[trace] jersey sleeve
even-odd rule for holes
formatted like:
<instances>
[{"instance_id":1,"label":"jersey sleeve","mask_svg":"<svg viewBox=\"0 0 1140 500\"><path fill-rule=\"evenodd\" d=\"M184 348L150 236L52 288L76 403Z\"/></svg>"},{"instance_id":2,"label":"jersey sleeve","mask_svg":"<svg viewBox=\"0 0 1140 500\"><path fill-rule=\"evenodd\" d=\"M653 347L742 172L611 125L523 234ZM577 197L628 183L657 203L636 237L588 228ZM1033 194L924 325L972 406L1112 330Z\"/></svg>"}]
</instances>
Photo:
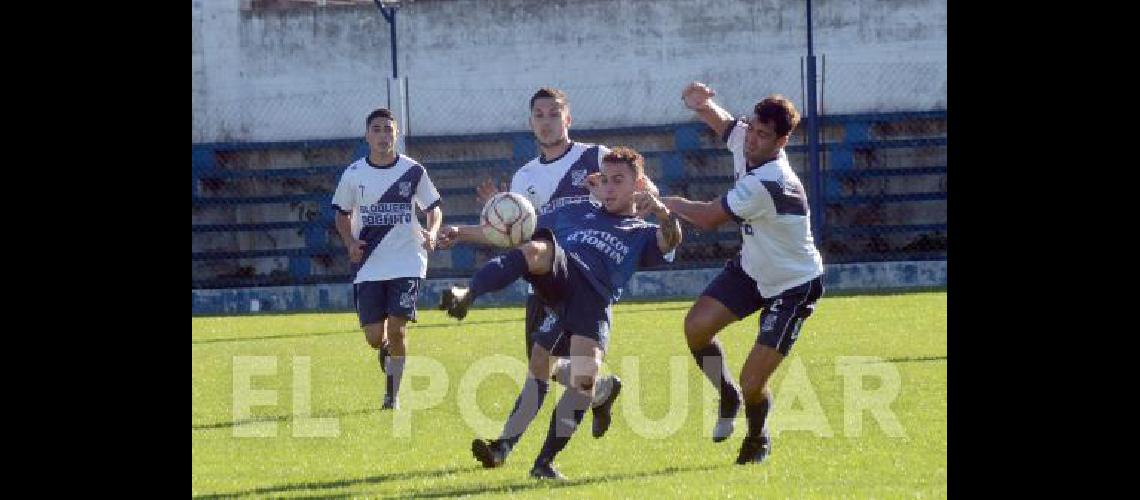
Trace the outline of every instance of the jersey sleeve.
<instances>
[{"instance_id":1,"label":"jersey sleeve","mask_svg":"<svg viewBox=\"0 0 1140 500\"><path fill-rule=\"evenodd\" d=\"M356 206L356 201L355 196L356 190L348 170L342 174L332 199L332 205L333 209L344 215L349 215Z\"/></svg>"},{"instance_id":2,"label":"jersey sleeve","mask_svg":"<svg viewBox=\"0 0 1140 500\"><path fill-rule=\"evenodd\" d=\"M441 197L430 177L425 169L416 190L415 196L416 202L424 212L430 211L441 204Z\"/></svg>"},{"instance_id":3,"label":"jersey sleeve","mask_svg":"<svg viewBox=\"0 0 1140 500\"><path fill-rule=\"evenodd\" d=\"M672 258L668 257L662 253L657 242L657 230L659 226L655 224L651 224L642 229L641 237L645 239L639 262L638 267L642 268L647 267L660 266L672 261ZM675 253L675 249L668 253L671 255Z\"/></svg>"},{"instance_id":4,"label":"jersey sleeve","mask_svg":"<svg viewBox=\"0 0 1140 500\"><path fill-rule=\"evenodd\" d=\"M604 145L599 145L595 146L598 148L597 162L596 166L598 170L594 170L600 172L605 155L609 153L611 149Z\"/></svg>"},{"instance_id":5,"label":"jersey sleeve","mask_svg":"<svg viewBox=\"0 0 1140 500\"><path fill-rule=\"evenodd\" d=\"M538 216L536 228L546 228L554 231L560 219L560 214L565 211L561 209L554 210L542 215Z\"/></svg>"},{"instance_id":6,"label":"jersey sleeve","mask_svg":"<svg viewBox=\"0 0 1140 500\"><path fill-rule=\"evenodd\" d=\"M509 188L509 191L526 196L530 195L526 191L526 187L520 175L521 169L520 170L515 172L515 173L512 177ZM530 200L533 204L534 200Z\"/></svg>"},{"instance_id":7,"label":"jersey sleeve","mask_svg":"<svg viewBox=\"0 0 1140 500\"><path fill-rule=\"evenodd\" d=\"M733 121L724 132L722 139L726 144L727 149L735 153L743 153L744 140L747 129L747 124L738 119Z\"/></svg>"},{"instance_id":8,"label":"jersey sleeve","mask_svg":"<svg viewBox=\"0 0 1140 500\"><path fill-rule=\"evenodd\" d=\"M737 181L733 188L720 198L721 207L735 219L738 223L744 220L762 218L774 212L774 201L768 190L755 172L743 176Z\"/></svg>"}]
</instances>

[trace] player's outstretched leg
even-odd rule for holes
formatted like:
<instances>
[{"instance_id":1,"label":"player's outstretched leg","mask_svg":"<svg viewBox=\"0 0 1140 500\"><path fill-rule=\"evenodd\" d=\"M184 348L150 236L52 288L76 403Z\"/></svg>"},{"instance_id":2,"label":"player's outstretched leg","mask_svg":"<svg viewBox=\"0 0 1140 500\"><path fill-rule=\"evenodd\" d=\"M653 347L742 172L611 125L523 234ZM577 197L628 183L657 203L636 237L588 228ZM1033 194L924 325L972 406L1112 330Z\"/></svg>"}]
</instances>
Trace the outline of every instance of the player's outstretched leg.
<instances>
[{"instance_id":1,"label":"player's outstretched leg","mask_svg":"<svg viewBox=\"0 0 1140 500\"><path fill-rule=\"evenodd\" d=\"M528 273L539 275L550 271L553 260L553 246L549 241L537 240L522 244L517 248L490 260L476 272L472 279L470 288L452 287L442 292L441 307L447 310L448 315L461 320L466 316L469 308L475 299L484 294L503 289Z\"/></svg>"}]
</instances>

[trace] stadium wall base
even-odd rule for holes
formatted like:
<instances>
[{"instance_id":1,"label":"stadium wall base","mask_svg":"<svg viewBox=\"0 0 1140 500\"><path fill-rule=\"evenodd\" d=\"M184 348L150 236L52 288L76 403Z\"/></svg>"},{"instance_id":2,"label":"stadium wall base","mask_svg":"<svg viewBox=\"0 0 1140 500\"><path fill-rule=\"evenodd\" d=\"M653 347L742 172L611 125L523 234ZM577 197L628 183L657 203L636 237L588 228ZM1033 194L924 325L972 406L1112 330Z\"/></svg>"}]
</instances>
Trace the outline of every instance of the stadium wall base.
<instances>
[{"instance_id":1,"label":"stadium wall base","mask_svg":"<svg viewBox=\"0 0 1140 500\"><path fill-rule=\"evenodd\" d=\"M280 313L315 311L349 311L354 310L352 284L338 283L295 286L192 290L192 315L214 315ZM947 261L902 261L826 265L825 281L826 294L917 290L947 286ZM695 299L719 271L720 267L703 269L650 271L635 272L623 300ZM432 309L438 305L441 291L450 285L467 285L467 279L428 279L421 288L418 305L422 309ZM527 290L526 283L520 281L508 288L480 299L480 305L505 305L522 304Z\"/></svg>"}]
</instances>

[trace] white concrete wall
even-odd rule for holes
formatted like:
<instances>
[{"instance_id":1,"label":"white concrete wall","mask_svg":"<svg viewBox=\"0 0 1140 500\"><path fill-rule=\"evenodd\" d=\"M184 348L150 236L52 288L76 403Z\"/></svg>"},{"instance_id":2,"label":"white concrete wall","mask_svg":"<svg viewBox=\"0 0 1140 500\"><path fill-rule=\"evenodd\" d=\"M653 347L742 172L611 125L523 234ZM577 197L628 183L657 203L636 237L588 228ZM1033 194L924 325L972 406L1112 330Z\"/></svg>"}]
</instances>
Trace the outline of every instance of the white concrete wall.
<instances>
[{"instance_id":1,"label":"white concrete wall","mask_svg":"<svg viewBox=\"0 0 1140 500\"><path fill-rule=\"evenodd\" d=\"M409 78L409 132L419 135L525 130L528 97L541 85L557 86L569 92L576 127L603 127L671 123L693 118L680 104L679 89L690 80L703 79L719 91L721 101L738 115L766 93L782 92L803 107L800 58L807 52L803 0L418 0L398 11L399 75ZM353 136L363 132L363 118L373 107L388 105L387 78L391 74L388 26L374 6L317 8L280 12L242 12L238 0L194 0L193 5L193 141L266 140ZM946 0L818 0L814 1L815 53L825 58L821 106L826 113L946 108Z\"/></svg>"}]
</instances>

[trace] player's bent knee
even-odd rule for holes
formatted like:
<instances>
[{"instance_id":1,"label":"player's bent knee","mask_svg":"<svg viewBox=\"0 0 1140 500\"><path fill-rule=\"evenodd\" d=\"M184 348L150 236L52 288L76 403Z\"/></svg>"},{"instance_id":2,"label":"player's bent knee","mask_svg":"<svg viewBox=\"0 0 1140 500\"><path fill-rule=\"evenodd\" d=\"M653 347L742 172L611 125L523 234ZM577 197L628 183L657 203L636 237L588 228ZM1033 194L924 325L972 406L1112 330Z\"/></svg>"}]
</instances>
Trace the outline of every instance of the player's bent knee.
<instances>
[{"instance_id":1,"label":"player's bent knee","mask_svg":"<svg viewBox=\"0 0 1140 500\"><path fill-rule=\"evenodd\" d=\"M708 343L716 334L714 322L707 316L697 311L691 310L684 320L684 332L687 340L691 347L702 347Z\"/></svg>"},{"instance_id":2,"label":"player's bent knee","mask_svg":"<svg viewBox=\"0 0 1140 500\"><path fill-rule=\"evenodd\" d=\"M542 240L533 240L518 247L523 253L527 262L528 271L533 274L544 274L549 271L553 259L552 246L549 242Z\"/></svg>"},{"instance_id":3,"label":"player's bent knee","mask_svg":"<svg viewBox=\"0 0 1140 500\"><path fill-rule=\"evenodd\" d=\"M376 324L365 325L364 329L366 341L372 348L379 349L384 344L384 327L382 323Z\"/></svg>"},{"instance_id":4,"label":"player's bent knee","mask_svg":"<svg viewBox=\"0 0 1140 500\"><path fill-rule=\"evenodd\" d=\"M518 249L523 252L524 256L529 260L537 259L546 249L549 245L549 243L543 240L534 240L525 243L519 246Z\"/></svg>"},{"instance_id":5,"label":"player's bent knee","mask_svg":"<svg viewBox=\"0 0 1140 500\"><path fill-rule=\"evenodd\" d=\"M551 369L550 362L550 356L548 352L536 345L533 349L529 364L529 371L534 378L541 380L549 380Z\"/></svg>"},{"instance_id":6,"label":"player's bent knee","mask_svg":"<svg viewBox=\"0 0 1140 500\"><path fill-rule=\"evenodd\" d=\"M768 379L768 377L757 374L742 373L740 378L741 390L748 399L753 400L765 391Z\"/></svg>"}]
</instances>

